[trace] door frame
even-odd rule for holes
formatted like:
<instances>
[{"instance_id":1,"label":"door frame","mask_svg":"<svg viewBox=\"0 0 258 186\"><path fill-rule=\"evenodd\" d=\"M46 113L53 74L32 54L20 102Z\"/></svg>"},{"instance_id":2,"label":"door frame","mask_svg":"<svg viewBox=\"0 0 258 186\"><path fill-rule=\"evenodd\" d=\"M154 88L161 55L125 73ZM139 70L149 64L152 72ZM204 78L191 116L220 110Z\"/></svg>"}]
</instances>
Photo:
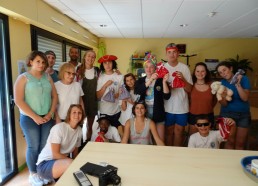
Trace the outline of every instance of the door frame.
<instances>
[{"instance_id":1,"label":"door frame","mask_svg":"<svg viewBox=\"0 0 258 186\"><path fill-rule=\"evenodd\" d=\"M9 25L8 16L4 15L5 14L0 13L0 18L2 19L3 23L4 47L5 49L5 60L4 66L6 70L7 74L6 76L7 78L6 80L8 85L8 89L9 95L6 95L7 103L9 106L10 125L11 132L10 134L13 142L11 148L13 149L11 149L13 153L13 158L14 168L13 172L8 175L3 179L1 184L3 184L5 183L12 178L18 173L17 153L16 144L16 136L15 123L14 106L13 93L12 74L11 60L10 49L10 44Z\"/></svg>"}]
</instances>

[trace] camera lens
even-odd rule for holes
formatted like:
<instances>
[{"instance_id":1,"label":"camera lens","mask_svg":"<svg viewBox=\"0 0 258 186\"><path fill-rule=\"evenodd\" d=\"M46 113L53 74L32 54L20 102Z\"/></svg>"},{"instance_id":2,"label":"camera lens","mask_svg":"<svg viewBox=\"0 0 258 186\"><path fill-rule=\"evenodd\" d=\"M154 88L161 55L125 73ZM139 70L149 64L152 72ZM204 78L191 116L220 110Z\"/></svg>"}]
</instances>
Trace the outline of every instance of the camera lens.
<instances>
[{"instance_id":1,"label":"camera lens","mask_svg":"<svg viewBox=\"0 0 258 186\"><path fill-rule=\"evenodd\" d=\"M111 173L109 178L111 183L115 185L118 185L120 183L121 179L117 174L113 173Z\"/></svg>"}]
</instances>

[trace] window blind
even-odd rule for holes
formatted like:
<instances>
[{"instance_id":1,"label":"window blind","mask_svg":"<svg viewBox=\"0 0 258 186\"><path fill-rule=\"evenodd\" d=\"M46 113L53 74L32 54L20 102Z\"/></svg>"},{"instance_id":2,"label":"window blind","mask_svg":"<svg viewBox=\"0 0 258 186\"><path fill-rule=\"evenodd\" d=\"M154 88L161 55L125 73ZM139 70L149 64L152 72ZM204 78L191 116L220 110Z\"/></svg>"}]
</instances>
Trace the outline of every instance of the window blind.
<instances>
[{"instance_id":1,"label":"window blind","mask_svg":"<svg viewBox=\"0 0 258 186\"><path fill-rule=\"evenodd\" d=\"M59 70L60 63L61 65L63 61L62 60L62 43L57 41L46 38L42 36L38 35L37 37L38 41L38 50L44 52L49 51L47 50L52 50L56 55L56 62L53 68L55 70Z\"/></svg>"}]
</instances>

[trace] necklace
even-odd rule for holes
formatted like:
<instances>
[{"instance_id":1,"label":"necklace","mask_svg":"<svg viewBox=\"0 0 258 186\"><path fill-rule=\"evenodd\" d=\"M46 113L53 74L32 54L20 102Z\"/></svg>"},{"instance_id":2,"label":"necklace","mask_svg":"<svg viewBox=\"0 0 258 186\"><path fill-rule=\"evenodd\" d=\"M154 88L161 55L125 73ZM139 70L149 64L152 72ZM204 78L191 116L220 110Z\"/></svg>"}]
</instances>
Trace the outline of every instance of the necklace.
<instances>
[{"instance_id":1,"label":"necklace","mask_svg":"<svg viewBox=\"0 0 258 186\"><path fill-rule=\"evenodd\" d=\"M198 83L196 82L197 85L205 85L205 83Z\"/></svg>"}]
</instances>

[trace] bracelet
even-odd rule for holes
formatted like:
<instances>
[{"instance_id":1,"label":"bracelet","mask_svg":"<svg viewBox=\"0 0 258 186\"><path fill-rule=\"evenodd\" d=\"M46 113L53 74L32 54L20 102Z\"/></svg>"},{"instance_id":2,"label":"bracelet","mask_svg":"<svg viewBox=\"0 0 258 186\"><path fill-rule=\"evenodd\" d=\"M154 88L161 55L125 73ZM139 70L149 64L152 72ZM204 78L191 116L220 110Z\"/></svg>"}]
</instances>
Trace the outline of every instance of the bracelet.
<instances>
[{"instance_id":1,"label":"bracelet","mask_svg":"<svg viewBox=\"0 0 258 186\"><path fill-rule=\"evenodd\" d=\"M50 111L51 117L53 120L54 118L54 112Z\"/></svg>"}]
</instances>

